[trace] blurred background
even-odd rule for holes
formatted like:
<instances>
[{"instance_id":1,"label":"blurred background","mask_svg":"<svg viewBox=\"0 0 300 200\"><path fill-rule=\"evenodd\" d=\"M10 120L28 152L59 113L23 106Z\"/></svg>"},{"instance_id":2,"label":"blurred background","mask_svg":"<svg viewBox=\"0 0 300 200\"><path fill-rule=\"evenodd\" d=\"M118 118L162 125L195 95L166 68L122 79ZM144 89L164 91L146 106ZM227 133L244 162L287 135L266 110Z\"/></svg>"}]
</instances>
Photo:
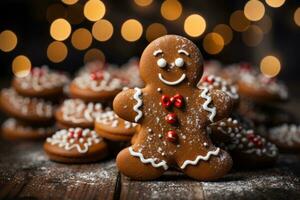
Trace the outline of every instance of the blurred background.
<instances>
[{"instance_id":1,"label":"blurred background","mask_svg":"<svg viewBox=\"0 0 300 200\"><path fill-rule=\"evenodd\" d=\"M188 1L170 0L128 0L122 1L90 0L4 0L0 2L0 63L2 68L0 77L9 79L14 73L25 73L30 66L40 66L45 64L52 68L74 72L86 62L97 59L110 63L123 64L133 57L139 57L146 45L155 38L167 34L177 34L185 36L194 41L201 50L206 60L216 59L225 64L237 63L245 61L252 63L259 68L262 72L270 77L278 77L286 81L299 81L300 63L299 51L300 47L300 2L296 0L252 0L248 1L210 0L192 0Z\"/></svg>"}]
</instances>

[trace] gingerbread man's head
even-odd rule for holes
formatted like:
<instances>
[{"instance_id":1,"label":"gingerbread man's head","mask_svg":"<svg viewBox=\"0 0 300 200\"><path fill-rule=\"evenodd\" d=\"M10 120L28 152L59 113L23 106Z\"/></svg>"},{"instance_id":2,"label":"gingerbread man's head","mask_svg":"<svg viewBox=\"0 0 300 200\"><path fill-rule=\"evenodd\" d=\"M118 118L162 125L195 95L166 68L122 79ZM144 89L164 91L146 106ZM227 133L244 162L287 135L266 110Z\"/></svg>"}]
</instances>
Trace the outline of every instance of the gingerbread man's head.
<instances>
[{"instance_id":1,"label":"gingerbread man's head","mask_svg":"<svg viewBox=\"0 0 300 200\"><path fill-rule=\"evenodd\" d=\"M171 87L184 85L195 86L198 82L202 75L203 71L203 61L202 56L199 50L195 44L191 41L186 38L180 36L174 35L168 35L159 38L150 43L146 48L143 53L141 57L140 64L140 73L143 80L148 84L163 84L164 86Z\"/></svg>"}]
</instances>

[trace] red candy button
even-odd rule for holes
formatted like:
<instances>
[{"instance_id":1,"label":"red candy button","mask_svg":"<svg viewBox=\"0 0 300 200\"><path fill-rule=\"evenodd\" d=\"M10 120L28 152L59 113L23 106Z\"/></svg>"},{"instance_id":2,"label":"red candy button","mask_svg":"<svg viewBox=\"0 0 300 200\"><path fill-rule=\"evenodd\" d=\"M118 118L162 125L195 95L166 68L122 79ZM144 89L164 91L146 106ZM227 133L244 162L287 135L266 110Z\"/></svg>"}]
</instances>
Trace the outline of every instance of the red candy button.
<instances>
[{"instance_id":1,"label":"red candy button","mask_svg":"<svg viewBox=\"0 0 300 200\"><path fill-rule=\"evenodd\" d=\"M178 138L178 137L177 133L173 130L171 130L167 132L166 139L170 142L174 143L177 142Z\"/></svg>"},{"instance_id":2,"label":"red candy button","mask_svg":"<svg viewBox=\"0 0 300 200\"><path fill-rule=\"evenodd\" d=\"M166 123L173 124L177 123L177 115L174 113L169 113L165 118L165 120L168 122Z\"/></svg>"},{"instance_id":3,"label":"red candy button","mask_svg":"<svg viewBox=\"0 0 300 200\"><path fill-rule=\"evenodd\" d=\"M173 98L172 96L170 100L174 105L175 107L179 108L183 107L184 103L184 99L182 95L178 94L174 95Z\"/></svg>"},{"instance_id":4,"label":"red candy button","mask_svg":"<svg viewBox=\"0 0 300 200\"><path fill-rule=\"evenodd\" d=\"M162 106L166 108L169 108L171 106L172 102L170 100L169 96L165 95L162 95L161 100Z\"/></svg>"}]
</instances>

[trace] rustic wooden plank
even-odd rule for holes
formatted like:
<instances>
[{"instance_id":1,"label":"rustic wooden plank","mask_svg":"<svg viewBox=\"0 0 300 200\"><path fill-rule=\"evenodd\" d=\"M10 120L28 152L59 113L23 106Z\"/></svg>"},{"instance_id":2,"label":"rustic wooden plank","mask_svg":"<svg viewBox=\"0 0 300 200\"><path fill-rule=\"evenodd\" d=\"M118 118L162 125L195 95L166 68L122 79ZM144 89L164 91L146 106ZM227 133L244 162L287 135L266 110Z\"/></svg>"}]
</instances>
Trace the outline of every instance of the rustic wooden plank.
<instances>
[{"instance_id":1,"label":"rustic wooden plank","mask_svg":"<svg viewBox=\"0 0 300 200\"><path fill-rule=\"evenodd\" d=\"M0 141L0 198L11 198L9 199L28 197L28 198L47 199L113 199L118 173L113 161L109 160L99 163L79 165L68 165L50 162L42 150L42 143L27 143L11 144Z\"/></svg>"}]
</instances>

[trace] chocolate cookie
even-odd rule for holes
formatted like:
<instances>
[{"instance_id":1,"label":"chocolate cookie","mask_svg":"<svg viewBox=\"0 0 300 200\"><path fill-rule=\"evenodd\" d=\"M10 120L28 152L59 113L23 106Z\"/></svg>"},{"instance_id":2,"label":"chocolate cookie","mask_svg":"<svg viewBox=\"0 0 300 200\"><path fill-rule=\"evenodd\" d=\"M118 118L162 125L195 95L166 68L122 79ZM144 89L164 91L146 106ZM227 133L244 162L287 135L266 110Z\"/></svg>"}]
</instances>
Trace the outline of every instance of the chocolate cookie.
<instances>
[{"instance_id":1,"label":"chocolate cookie","mask_svg":"<svg viewBox=\"0 0 300 200\"><path fill-rule=\"evenodd\" d=\"M24 121L27 122L35 124L35 123L40 124L51 124L54 120L54 106L51 102L43 100L44 99L34 98L24 97L17 94L15 90L11 88L9 89L3 89L1 92L0 103L1 101L1 107L8 115L13 117Z\"/></svg>"},{"instance_id":2,"label":"chocolate cookie","mask_svg":"<svg viewBox=\"0 0 300 200\"><path fill-rule=\"evenodd\" d=\"M117 116L114 111L108 111L104 113L101 113L103 114L97 116L95 124L95 131L102 137L109 140L114 141L129 141L134 133L136 132L137 124L122 119Z\"/></svg>"},{"instance_id":3,"label":"chocolate cookie","mask_svg":"<svg viewBox=\"0 0 300 200\"><path fill-rule=\"evenodd\" d=\"M15 77L12 84L15 90L21 95L29 97L51 98L55 97L60 96L63 94L63 88L69 81L69 79L65 74L51 70L50 70L45 66L40 67L42 68L34 67L31 71L31 73L24 77Z\"/></svg>"},{"instance_id":4,"label":"chocolate cookie","mask_svg":"<svg viewBox=\"0 0 300 200\"><path fill-rule=\"evenodd\" d=\"M105 142L93 131L88 129L74 128L64 129L56 132L53 136L48 138L44 144L44 150L51 160L59 162L68 163L83 163L94 162L103 159L107 154L107 146Z\"/></svg>"},{"instance_id":5,"label":"chocolate cookie","mask_svg":"<svg viewBox=\"0 0 300 200\"><path fill-rule=\"evenodd\" d=\"M60 127L69 128L73 127L90 128L92 129L94 126L94 121L97 116L102 114L105 110L110 109L108 108L104 109L101 103L86 103L83 101L79 99L66 99L62 104L57 110L55 114L56 119L59 126Z\"/></svg>"},{"instance_id":6,"label":"chocolate cookie","mask_svg":"<svg viewBox=\"0 0 300 200\"><path fill-rule=\"evenodd\" d=\"M56 131L56 127L54 126L45 127L43 126L37 127L39 126L31 126L27 124L20 122L13 118L8 118L2 125L2 137L8 140L36 140L43 139L50 136Z\"/></svg>"}]
</instances>

